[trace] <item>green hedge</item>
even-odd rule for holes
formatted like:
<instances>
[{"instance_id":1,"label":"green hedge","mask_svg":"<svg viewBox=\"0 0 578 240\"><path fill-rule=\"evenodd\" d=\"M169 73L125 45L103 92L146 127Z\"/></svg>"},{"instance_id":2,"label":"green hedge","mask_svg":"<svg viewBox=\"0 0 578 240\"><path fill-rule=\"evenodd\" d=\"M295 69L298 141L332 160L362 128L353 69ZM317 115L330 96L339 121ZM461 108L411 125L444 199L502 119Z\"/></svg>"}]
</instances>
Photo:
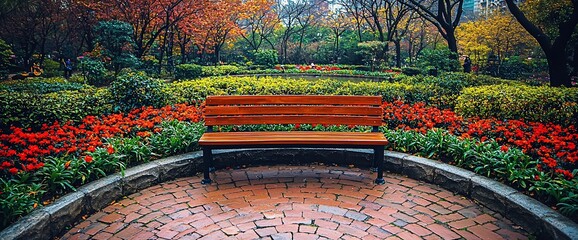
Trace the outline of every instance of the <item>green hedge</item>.
<instances>
[{"instance_id":1,"label":"green hedge","mask_svg":"<svg viewBox=\"0 0 578 240\"><path fill-rule=\"evenodd\" d=\"M100 115L111 111L110 96L108 89L98 89L91 87L70 91L67 90L45 94L41 94L26 92L0 92L0 111L4 115L0 119L0 129L6 129L12 125L22 127L29 127L38 128L44 123L51 123L55 121L63 122L68 121L78 121L88 115Z\"/></svg>"},{"instance_id":2,"label":"green hedge","mask_svg":"<svg viewBox=\"0 0 578 240\"><path fill-rule=\"evenodd\" d=\"M182 65L177 65L175 71L175 78L178 79L191 79L200 77L203 71L203 70L202 66L194 64L180 64Z\"/></svg>"},{"instance_id":3,"label":"green hedge","mask_svg":"<svg viewBox=\"0 0 578 240\"><path fill-rule=\"evenodd\" d=\"M41 94L66 90L80 90L89 86L83 84L72 82L67 82L65 78L59 77L53 78L33 78L24 80L14 81L10 81L3 83L0 87L0 91L15 92L26 92L37 93Z\"/></svg>"},{"instance_id":4,"label":"green hedge","mask_svg":"<svg viewBox=\"0 0 578 240\"><path fill-rule=\"evenodd\" d=\"M382 95L385 100L402 99L411 102L428 102L430 98L438 95L442 90L435 86L424 84L415 85L396 82L395 83L383 82L348 82L333 80L324 80L314 81L267 77L217 77L174 83L170 86L168 92L172 93L176 102L190 102L205 98L209 95L251 95L288 94L311 95Z\"/></svg>"},{"instance_id":5,"label":"green hedge","mask_svg":"<svg viewBox=\"0 0 578 240\"><path fill-rule=\"evenodd\" d=\"M203 66L202 69L202 76L207 76L205 77L212 76L220 76L238 74L242 71L239 67L231 65L221 65L219 66Z\"/></svg>"},{"instance_id":6,"label":"green hedge","mask_svg":"<svg viewBox=\"0 0 578 240\"><path fill-rule=\"evenodd\" d=\"M465 88L457 99L457 103L455 109L459 114L469 117L475 116L485 118L494 117L500 119L522 119L541 122L551 122L566 125L574 125L578 124L578 89L574 88L556 88L545 86L506 85L505 84L495 85Z\"/></svg>"}]
</instances>

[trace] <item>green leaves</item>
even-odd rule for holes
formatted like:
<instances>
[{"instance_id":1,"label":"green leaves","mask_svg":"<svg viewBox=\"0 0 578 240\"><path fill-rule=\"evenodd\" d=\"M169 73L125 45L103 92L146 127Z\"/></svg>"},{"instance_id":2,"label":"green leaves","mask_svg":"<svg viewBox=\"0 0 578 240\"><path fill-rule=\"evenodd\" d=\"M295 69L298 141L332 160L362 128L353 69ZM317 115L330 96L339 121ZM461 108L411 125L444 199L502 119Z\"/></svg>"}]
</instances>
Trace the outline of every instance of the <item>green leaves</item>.
<instances>
[{"instance_id":1,"label":"green leaves","mask_svg":"<svg viewBox=\"0 0 578 240\"><path fill-rule=\"evenodd\" d=\"M6 226L20 216L29 212L40 205L41 197L45 192L42 188L42 184L33 182L28 179L23 179L15 178L10 180L0 179L0 216L4 216L1 219L1 226Z\"/></svg>"},{"instance_id":2,"label":"green leaves","mask_svg":"<svg viewBox=\"0 0 578 240\"><path fill-rule=\"evenodd\" d=\"M203 71L202 66L194 64L181 64L176 66L175 71L175 79L192 79L200 77Z\"/></svg>"},{"instance_id":3,"label":"green leaves","mask_svg":"<svg viewBox=\"0 0 578 240\"><path fill-rule=\"evenodd\" d=\"M542 86L537 87L520 85L495 85L466 88L457 99L457 103L455 108L457 112L467 117L476 116L484 118L488 118L492 117L500 119L522 119L540 122L550 122L565 125L574 125L578 124L578 89L572 88L557 88Z\"/></svg>"},{"instance_id":4,"label":"green leaves","mask_svg":"<svg viewBox=\"0 0 578 240\"><path fill-rule=\"evenodd\" d=\"M160 125L161 131L152 135L149 139L149 143L152 151L161 156L168 156L200 149L198 145L198 141L205 130L203 123L194 123L175 121L171 121L169 122L164 122Z\"/></svg>"},{"instance_id":5,"label":"green leaves","mask_svg":"<svg viewBox=\"0 0 578 240\"><path fill-rule=\"evenodd\" d=\"M112 83L109 89L114 103L115 111L122 111L126 112L132 109L146 106L161 107L166 104L167 95L163 92L164 84L161 80L151 79L141 72L134 72L130 71L118 77L118 79Z\"/></svg>"},{"instance_id":6,"label":"green leaves","mask_svg":"<svg viewBox=\"0 0 578 240\"><path fill-rule=\"evenodd\" d=\"M451 163L458 166L470 169L477 173L506 183L524 192L528 192L548 204L557 204L563 214L576 219L578 218L578 179L568 180L557 174L555 175L551 172L542 172L537 169L538 161L533 159L517 148L510 148L503 150L499 144L492 140L483 142L472 139L461 139L443 130L435 129L422 134L414 131L392 130L383 128L386 138L390 141L389 148L396 151L406 152ZM574 174L578 173L575 169Z\"/></svg>"}]
</instances>

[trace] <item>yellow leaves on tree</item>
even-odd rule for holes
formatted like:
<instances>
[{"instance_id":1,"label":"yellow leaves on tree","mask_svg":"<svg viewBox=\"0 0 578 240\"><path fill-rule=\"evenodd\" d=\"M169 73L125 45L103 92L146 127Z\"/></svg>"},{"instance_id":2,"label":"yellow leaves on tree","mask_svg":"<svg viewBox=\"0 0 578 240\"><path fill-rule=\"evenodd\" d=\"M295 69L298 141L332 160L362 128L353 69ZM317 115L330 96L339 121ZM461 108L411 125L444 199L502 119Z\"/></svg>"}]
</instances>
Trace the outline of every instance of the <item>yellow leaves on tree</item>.
<instances>
[{"instance_id":1,"label":"yellow leaves on tree","mask_svg":"<svg viewBox=\"0 0 578 240\"><path fill-rule=\"evenodd\" d=\"M474 21L463 23L458 27L456 35L458 40L458 44L462 53L470 56L474 62L481 62L485 61L490 53L494 54L502 59L509 56L516 55L522 55L526 54L534 48L538 44L510 14L496 12L484 19L482 18Z\"/></svg>"}]
</instances>

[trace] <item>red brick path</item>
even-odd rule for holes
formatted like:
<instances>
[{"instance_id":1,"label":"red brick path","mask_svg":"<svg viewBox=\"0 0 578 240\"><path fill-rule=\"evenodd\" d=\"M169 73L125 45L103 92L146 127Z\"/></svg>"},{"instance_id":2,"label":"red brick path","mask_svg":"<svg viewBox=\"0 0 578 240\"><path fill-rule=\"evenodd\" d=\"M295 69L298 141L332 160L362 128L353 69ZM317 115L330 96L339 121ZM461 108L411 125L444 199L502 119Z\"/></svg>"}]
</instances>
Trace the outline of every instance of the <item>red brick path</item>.
<instances>
[{"instance_id":1,"label":"red brick path","mask_svg":"<svg viewBox=\"0 0 578 240\"><path fill-rule=\"evenodd\" d=\"M125 198L88 217L64 235L63 239L258 239L467 239L528 239L527 234L500 215L477 205L469 200L433 185L424 183L394 174L385 174L386 185L376 185L372 182L375 176L365 169L315 166L275 166L217 171L213 178L216 182L207 186L200 185L200 177L183 178L148 188Z\"/></svg>"}]
</instances>

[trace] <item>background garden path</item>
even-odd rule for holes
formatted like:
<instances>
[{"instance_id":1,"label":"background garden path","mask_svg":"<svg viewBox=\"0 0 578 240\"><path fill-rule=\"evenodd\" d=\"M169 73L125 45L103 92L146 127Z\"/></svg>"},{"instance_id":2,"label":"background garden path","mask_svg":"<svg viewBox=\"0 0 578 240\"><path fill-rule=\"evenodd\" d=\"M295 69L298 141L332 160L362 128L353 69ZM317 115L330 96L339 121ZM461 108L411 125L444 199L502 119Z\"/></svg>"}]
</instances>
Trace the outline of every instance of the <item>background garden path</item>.
<instances>
[{"instance_id":1,"label":"background garden path","mask_svg":"<svg viewBox=\"0 0 578 240\"><path fill-rule=\"evenodd\" d=\"M317 165L305 166L269 166L217 171L213 177L214 183L206 186L200 184L201 177L182 178L150 187L127 197L86 218L64 235L62 239L219 239L225 238L240 239L452 239L528 239L527 233L499 214L478 205L472 201L436 186L393 174L385 174L385 185L373 184L374 174L364 169Z\"/></svg>"}]
</instances>

